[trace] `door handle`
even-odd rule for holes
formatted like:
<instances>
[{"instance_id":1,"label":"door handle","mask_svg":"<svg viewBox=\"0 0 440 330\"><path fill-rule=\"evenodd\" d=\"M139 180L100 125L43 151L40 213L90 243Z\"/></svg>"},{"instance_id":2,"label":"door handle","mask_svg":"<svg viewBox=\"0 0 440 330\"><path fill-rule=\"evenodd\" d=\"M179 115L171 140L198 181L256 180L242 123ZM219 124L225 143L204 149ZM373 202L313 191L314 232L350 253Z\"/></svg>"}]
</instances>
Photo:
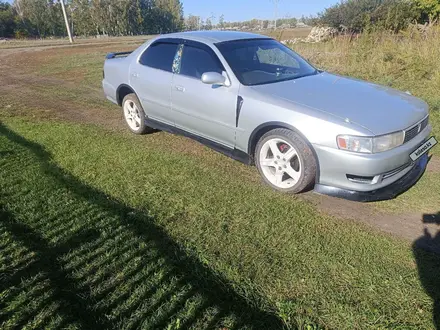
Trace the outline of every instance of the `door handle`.
<instances>
[{"instance_id":1,"label":"door handle","mask_svg":"<svg viewBox=\"0 0 440 330\"><path fill-rule=\"evenodd\" d=\"M184 92L185 90L186 89L182 86L175 86L175 88L177 91Z\"/></svg>"},{"instance_id":2,"label":"door handle","mask_svg":"<svg viewBox=\"0 0 440 330\"><path fill-rule=\"evenodd\" d=\"M132 77L138 78L139 76L139 74L137 73L132 73Z\"/></svg>"}]
</instances>

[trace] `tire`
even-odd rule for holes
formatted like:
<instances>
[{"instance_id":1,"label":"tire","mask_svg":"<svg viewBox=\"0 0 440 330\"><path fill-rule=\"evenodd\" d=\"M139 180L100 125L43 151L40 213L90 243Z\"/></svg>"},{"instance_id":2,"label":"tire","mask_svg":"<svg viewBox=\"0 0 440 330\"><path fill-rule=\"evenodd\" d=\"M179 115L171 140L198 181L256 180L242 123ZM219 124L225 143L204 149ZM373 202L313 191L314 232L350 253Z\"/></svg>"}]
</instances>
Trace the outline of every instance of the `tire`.
<instances>
[{"instance_id":1,"label":"tire","mask_svg":"<svg viewBox=\"0 0 440 330\"><path fill-rule=\"evenodd\" d=\"M317 163L314 154L306 141L298 134L291 130L283 128L278 128L268 132L261 137L257 144L255 152L255 163L265 183L278 191L285 193L299 193L313 186L316 177L317 169Z\"/></svg>"},{"instance_id":2,"label":"tire","mask_svg":"<svg viewBox=\"0 0 440 330\"><path fill-rule=\"evenodd\" d=\"M154 130L145 124L146 116L144 111L137 97L134 93L132 93L125 96L122 102L123 115L126 123L131 132L141 135L142 134L152 133Z\"/></svg>"}]
</instances>

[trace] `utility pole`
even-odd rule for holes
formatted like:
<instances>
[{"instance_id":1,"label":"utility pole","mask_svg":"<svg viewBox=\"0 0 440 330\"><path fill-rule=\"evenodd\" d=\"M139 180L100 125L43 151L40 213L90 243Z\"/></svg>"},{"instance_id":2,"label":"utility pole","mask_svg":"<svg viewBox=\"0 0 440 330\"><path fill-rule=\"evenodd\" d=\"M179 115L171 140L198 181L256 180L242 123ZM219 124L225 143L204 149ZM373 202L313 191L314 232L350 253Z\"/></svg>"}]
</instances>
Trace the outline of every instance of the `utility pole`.
<instances>
[{"instance_id":1,"label":"utility pole","mask_svg":"<svg viewBox=\"0 0 440 330\"><path fill-rule=\"evenodd\" d=\"M60 0L60 1L62 8L64 18L66 27L68 34L70 43L73 43L73 41L71 33L70 27L67 16L65 7L64 0Z\"/></svg>"},{"instance_id":2,"label":"utility pole","mask_svg":"<svg viewBox=\"0 0 440 330\"><path fill-rule=\"evenodd\" d=\"M211 31L213 29L214 25L215 16L213 12L211 12L210 21L211 19Z\"/></svg>"},{"instance_id":3,"label":"utility pole","mask_svg":"<svg viewBox=\"0 0 440 330\"><path fill-rule=\"evenodd\" d=\"M274 4L274 28L276 31L277 27L277 23L278 9L278 4L279 0L272 0L272 1Z\"/></svg>"}]
</instances>

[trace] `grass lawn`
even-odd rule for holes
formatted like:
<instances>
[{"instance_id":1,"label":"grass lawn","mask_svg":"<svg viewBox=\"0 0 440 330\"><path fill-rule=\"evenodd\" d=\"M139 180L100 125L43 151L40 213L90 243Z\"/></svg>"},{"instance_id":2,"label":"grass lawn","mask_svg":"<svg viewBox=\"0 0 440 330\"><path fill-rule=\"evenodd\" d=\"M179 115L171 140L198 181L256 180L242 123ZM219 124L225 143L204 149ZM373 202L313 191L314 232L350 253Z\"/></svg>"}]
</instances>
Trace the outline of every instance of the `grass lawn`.
<instances>
[{"instance_id":1,"label":"grass lawn","mask_svg":"<svg viewBox=\"0 0 440 330\"><path fill-rule=\"evenodd\" d=\"M0 78L5 81L0 98L0 328L135 329L281 329L434 329L433 308L432 299L440 301L440 258L413 248L408 242L383 234L358 223L325 215L303 199L276 193L262 184L255 170L182 138L161 132L145 136L134 136L121 128L121 117L115 108L103 99L100 85L103 57L108 52L134 49L141 40L135 38L116 44L71 47L16 53L0 59ZM430 39L404 38L396 44L387 35L379 39L363 38L351 43L342 39L320 44L296 44L295 49L318 66L334 72L366 79L410 91L428 102L431 108L431 121L438 138L440 131L440 67L436 51L440 36L432 35ZM385 211L432 213L440 211L440 172L428 172L415 187L395 200L372 204ZM425 235L418 243L429 244L434 241ZM440 157L440 147L436 147L434 157Z\"/></svg>"},{"instance_id":2,"label":"grass lawn","mask_svg":"<svg viewBox=\"0 0 440 330\"><path fill-rule=\"evenodd\" d=\"M220 164L200 163L193 156L165 152L153 144L162 132L141 137L107 131L94 126L51 122L37 122L5 117L0 128L0 227L0 322L5 329L22 327L113 328L177 329L246 328L369 329L388 328L411 329L432 329L432 301L422 288L413 254L406 242L377 233L358 224L322 215L304 201L276 193L230 169L234 161L226 159ZM417 252L417 263L425 266L426 274L438 274L435 264L426 262L431 257Z\"/></svg>"},{"instance_id":3,"label":"grass lawn","mask_svg":"<svg viewBox=\"0 0 440 330\"><path fill-rule=\"evenodd\" d=\"M34 39L36 40L26 39L21 40L19 39L13 39L6 41L0 42L0 49L24 48L52 46L50 47L65 46L71 45L68 38L48 38L46 39ZM102 44L116 43L120 44L122 42L128 43L133 42L140 42L152 37L151 35L145 35L141 36L114 37L91 38L75 38L73 45Z\"/></svg>"}]
</instances>

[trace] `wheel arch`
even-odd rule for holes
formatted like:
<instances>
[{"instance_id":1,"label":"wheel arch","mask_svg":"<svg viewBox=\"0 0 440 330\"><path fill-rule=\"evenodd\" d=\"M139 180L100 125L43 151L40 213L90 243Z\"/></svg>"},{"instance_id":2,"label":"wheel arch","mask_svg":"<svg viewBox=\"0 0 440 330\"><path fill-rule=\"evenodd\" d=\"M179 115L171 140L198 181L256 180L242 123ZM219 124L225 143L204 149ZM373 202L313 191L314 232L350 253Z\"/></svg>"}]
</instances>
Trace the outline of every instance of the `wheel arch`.
<instances>
[{"instance_id":1,"label":"wheel arch","mask_svg":"<svg viewBox=\"0 0 440 330\"><path fill-rule=\"evenodd\" d=\"M314 155L317 167L316 172L317 170L315 182L318 183L320 175L320 166L319 159L315 150L313 146L305 136L297 129L293 126L289 124L282 122L272 121L274 122L268 122L261 124L254 129L250 136L248 143L248 153L250 157L254 158L256 146L261 137L268 132L274 129L283 128L291 130L303 138L306 143L309 147Z\"/></svg>"},{"instance_id":2,"label":"wheel arch","mask_svg":"<svg viewBox=\"0 0 440 330\"><path fill-rule=\"evenodd\" d=\"M133 93L137 96L133 88L126 84L120 84L116 91L116 100L119 106L122 106L122 102L125 96L129 94Z\"/></svg>"}]
</instances>

